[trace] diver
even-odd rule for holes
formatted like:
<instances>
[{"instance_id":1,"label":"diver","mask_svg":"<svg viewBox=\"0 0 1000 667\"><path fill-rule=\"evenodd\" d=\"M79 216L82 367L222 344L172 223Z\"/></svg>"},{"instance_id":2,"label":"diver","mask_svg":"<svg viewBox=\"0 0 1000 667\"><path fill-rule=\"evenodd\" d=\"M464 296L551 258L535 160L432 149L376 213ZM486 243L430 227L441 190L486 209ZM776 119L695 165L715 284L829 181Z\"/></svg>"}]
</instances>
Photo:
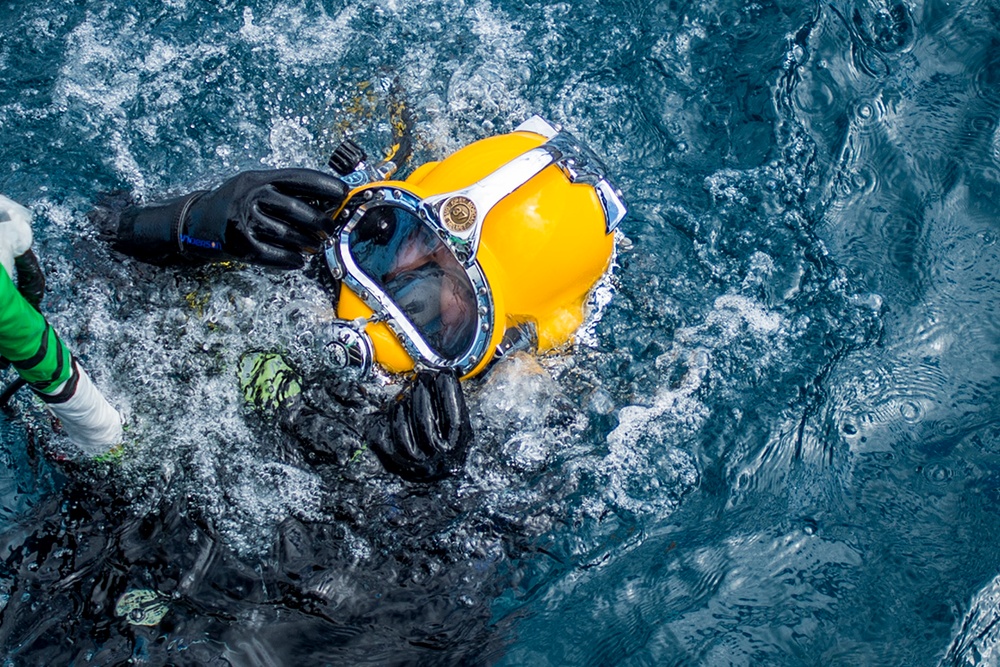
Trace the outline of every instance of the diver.
<instances>
[{"instance_id":1,"label":"diver","mask_svg":"<svg viewBox=\"0 0 1000 667\"><path fill-rule=\"evenodd\" d=\"M519 350L542 352L565 348L583 322L589 294L611 265L615 230L627 212L623 200L597 156L573 136L534 116L509 133L482 139L439 161L420 165L405 181L389 180L397 165L390 159L372 166L359 146L346 139L329 160L338 177L307 169L241 172L214 190L197 192L147 207L129 201L100 205L91 217L114 249L146 262L164 265L235 261L287 269L301 268L309 255L321 255L337 317L325 324L324 357L330 370L362 380L378 368L411 378L378 429L366 429L370 445L386 469L412 481L434 481L461 468L473 433L459 380L474 377L503 356ZM258 360L251 374L265 378L293 407L281 423L316 456L331 454L319 442L336 440L324 433L332 418L320 401L306 399L300 376L272 355Z\"/></svg>"},{"instance_id":2,"label":"diver","mask_svg":"<svg viewBox=\"0 0 1000 667\"><path fill-rule=\"evenodd\" d=\"M120 415L107 401L40 311L40 303L44 293L44 277L32 249L31 215L30 210L0 194L0 262L3 266L0 277L0 368L13 366L20 376L0 397L0 404L5 408L14 392L26 384L61 423L66 434L89 459L109 456L122 442L122 424Z\"/></svg>"}]
</instances>

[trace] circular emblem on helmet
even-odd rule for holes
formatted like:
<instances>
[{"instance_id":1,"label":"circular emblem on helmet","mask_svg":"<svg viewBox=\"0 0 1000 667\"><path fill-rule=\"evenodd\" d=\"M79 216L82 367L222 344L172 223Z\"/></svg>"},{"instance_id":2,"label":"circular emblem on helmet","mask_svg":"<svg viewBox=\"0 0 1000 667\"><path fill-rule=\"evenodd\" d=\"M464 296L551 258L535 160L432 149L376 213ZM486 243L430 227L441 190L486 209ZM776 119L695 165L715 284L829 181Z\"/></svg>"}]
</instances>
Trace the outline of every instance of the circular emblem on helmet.
<instances>
[{"instance_id":1,"label":"circular emblem on helmet","mask_svg":"<svg viewBox=\"0 0 1000 667\"><path fill-rule=\"evenodd\" d=\"M463 196L457 196L449 199L445 204L442 211L443 222L448 229L454 232L462 232L467 230L472 227L476 219L477 210L473 201Z\"/></svg>"}]
</instances>

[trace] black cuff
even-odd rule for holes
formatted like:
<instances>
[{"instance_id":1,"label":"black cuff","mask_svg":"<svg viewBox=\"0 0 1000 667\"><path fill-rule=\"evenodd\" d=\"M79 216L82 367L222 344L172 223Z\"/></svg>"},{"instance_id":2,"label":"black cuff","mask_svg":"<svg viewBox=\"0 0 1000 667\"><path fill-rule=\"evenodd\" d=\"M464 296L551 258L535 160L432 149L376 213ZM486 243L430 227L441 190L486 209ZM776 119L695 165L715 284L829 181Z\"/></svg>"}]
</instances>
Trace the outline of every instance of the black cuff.
<instances>
[{"instance_id":1,"label":"black cuff","mask_svg":"<svg viewBox=\"0 0 1000 667\"><path fill-rule=\"evenodd\" d=\"M74 357L72 363L72 373L60 391L55 394L46 394L34 386L30 385L33 392L44 402L48 404L57 404L64 403L73 397L76 393L80 377L79 369Z\"/></svg>"},{"instance_id":2,"label":"black cuff","mask_svg":"<svg viewBox=\"0 0 1000 667\"><path fill-rule=\"evenodd\" d=\"M221 251L221 242L194 238L187 234L187 226L189 214L193 205L209 191L196 191L186 196L179 207L173 225L174 239L177 244L178 252L183 256L187 255L186 246L192 246L196 248L206 247L213 250Z\"/></svg>"},{"instance_id":3,"label":"black cuff","mask_svg":"<svg viewBox=\"0 0 1000 667\"><path fill-rule=\"evenodd\" d=\"M91 214L91 219L96 220L100 227L102 236L109 240L115 250L152 264L163 265L190 263L194 258L183 251L179 238L180 228L191 204L205 192L199 191L168 201L148 206L129 206L120 210L103 207Z\"/></svg>"}]
</instances>

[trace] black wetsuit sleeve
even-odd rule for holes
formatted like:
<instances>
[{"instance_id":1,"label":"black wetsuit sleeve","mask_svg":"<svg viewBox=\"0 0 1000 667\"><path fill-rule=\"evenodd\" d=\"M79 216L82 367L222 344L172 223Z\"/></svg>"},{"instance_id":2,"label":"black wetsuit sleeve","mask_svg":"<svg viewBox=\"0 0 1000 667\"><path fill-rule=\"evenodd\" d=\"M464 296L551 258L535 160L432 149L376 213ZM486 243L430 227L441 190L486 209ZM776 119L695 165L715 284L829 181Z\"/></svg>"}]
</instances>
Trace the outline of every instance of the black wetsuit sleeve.
<instances>
[{"instance_id":1,"label":"black wetsuit sleeve","mask_svg":"<svg viewBox=\"0 0 1000 667\"><path fill-rule=\"evenodd\" d=\"M104 236L117 250L147 262L158 264L203 263L235 261L283 269L302 269L308 256L317 253L337 227L332 215L341 205L348 191L347 185L338 178L315 170L292 168L238 173L213 190L194 192L185 196L149 206L99 206L95 216Z\"/></svg>"},{"instance_id":2,"label":"black wetsuit sleeve","mask_svg":"<svg viewBox=\"0 0 1000 667\"><path fill-rule=\"evenodd\" d=\"M182 253L178 238L181 222L193 202L205 193L199 191L184 196L147 206L137 206L127 198L103 201L90 215L91 220L96 223L103 238L109 241L115 250L145 262L160 265L198 264L211 261L193 256L189 253Z\"/></svg>"}]
</instances>

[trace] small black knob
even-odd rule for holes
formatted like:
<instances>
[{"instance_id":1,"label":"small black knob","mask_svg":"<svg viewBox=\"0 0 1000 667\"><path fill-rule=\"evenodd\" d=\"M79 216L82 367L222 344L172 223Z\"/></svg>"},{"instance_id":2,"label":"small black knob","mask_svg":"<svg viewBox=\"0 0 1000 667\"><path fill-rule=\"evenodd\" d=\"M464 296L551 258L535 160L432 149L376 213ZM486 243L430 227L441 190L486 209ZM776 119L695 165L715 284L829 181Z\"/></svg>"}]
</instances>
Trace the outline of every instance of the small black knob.
<instances>
[{"instance_id":1,"label":"small black knob","mask_svg":"<svg viewBox=\"0 0 1000 667\"><path fill-rule=\"evenodd\" d=\"M337 147L329 159L328 164L333 170L342 176L346 176L355 170L360 163L364 161L367 157L363 149L350 139L344 139Z\"/></svg>"}]
</instances>

